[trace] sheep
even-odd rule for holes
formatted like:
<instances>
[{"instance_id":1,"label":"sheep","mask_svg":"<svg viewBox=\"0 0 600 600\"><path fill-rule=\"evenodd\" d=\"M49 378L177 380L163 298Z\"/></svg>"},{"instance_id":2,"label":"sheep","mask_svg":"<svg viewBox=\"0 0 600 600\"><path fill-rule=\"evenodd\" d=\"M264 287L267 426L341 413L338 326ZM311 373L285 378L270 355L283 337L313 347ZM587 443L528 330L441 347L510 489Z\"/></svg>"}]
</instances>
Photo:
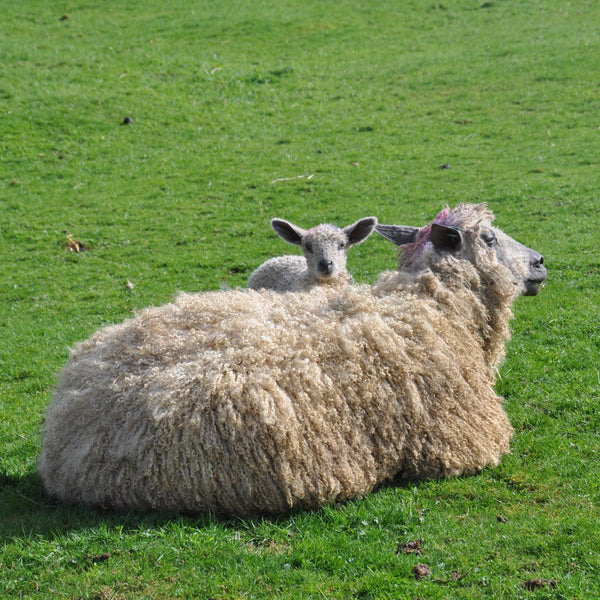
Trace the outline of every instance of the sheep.
<instances>
[{"instance_id":1,"label":"sheep","mask_svg":"<svg viewBox=\"0 0 600 600\"><path fill-rule=\"evenodd\" d=\"M302 248L304 256L296 255L275 257L268 260L257 268L250 276L246 286L251 289L270 289L282 292L306 290L315 285L343 286L354 281L346 270L347 252L350 246L361 243L371 234L378 221L375 217L366 217L342 229L332 224L320 224L308 230L303 229L286 220L275 218L271 220L271 226L280 237L289 243L298 245Z\"/></svg>"},{"instance_id":2,"label":"sheep","mask_svg":"<svg viewBox=\"0 0 600 600\"><path fill-rule=\"evenodd\" d=\"M312 509L361 497L386 482L473 474L499 462L508 449L513 430L492 385L505 348L512 302L520 295L536 295L547 274L540 254L521 245L491 225L493 217L485 205L462 204L440 213L433 223L395 240L406 244L398 271L383 272L374 285L347 286L334 296L317 287L293 294L239 289L179 295L173 303L146 309L120 324L109 326L75 347L61 375L45 417L38 468L47 493L62 501L112 509L156 509L186 513L205 512L244 517Z\"/></svg>"}]
</instances>

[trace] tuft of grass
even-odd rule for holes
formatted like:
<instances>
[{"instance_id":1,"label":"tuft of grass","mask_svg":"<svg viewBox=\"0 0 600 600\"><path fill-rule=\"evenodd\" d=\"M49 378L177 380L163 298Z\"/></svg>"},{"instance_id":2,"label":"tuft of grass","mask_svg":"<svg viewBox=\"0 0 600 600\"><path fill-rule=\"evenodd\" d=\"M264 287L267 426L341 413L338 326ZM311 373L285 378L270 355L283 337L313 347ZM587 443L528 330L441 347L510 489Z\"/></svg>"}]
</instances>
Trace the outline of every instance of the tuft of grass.
<instances>
[{"instance_id":1,"label":"tuft of grass","mask_svg":"<svg viewBox=\"0 0 600 600\"><path fill-rule=\"evenodd\" d=\"M549 0L474 2L263 2L71 2L59 7L39 0L14 4L1 0L0 153L0 513L0 590L8 598L136 599L341 598L596 598L600 593L599 443L600 355L600 268L598 240L600 7L586 0L560 4ZM45 495L36 472L40 426L58 373L74 343L146 306L170 301L179 290L197 291L244 285L249 273L266 258L291 250L271 232L268 219L277 215L308 227L324 220L343 225L373 213L383 222L422 225L447 203L487 201L504 231L544 254L550 278L538 297L519 300L498 388L516 431L511 452L499 466L474 477L394 485L345 505L268 519L224 520L211 515L112 513L59 505ZM374 236L350 252L349 267L358 281L369 281L396 263L393 247ZM423 579L414 575L417 564L428 565Z\"/></svg>"}]
</instances>

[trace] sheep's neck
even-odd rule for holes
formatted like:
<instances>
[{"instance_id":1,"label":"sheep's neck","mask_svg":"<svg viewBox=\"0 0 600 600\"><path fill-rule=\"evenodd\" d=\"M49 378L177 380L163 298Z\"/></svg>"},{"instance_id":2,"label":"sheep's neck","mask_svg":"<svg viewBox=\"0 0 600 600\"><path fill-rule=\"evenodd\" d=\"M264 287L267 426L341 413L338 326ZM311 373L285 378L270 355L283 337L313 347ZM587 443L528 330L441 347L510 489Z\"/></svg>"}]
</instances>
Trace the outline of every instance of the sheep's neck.
<instances>
[{"instance_id":1,"label":"sheep's neck","mask_svg":"<svg viewBox=\"0 0 600 600\"><path fill-rule=\"evenodd\" d=\"M490 368L495 370L504 359L504 346L510 335L508 324L512 315L512 294L501 293L497 286L483 284L477 275L466 278L447 277L436 275L429 270L417 278L417 284L420 294L432 297L453 323L466 323L469 331L477 337L484 352L486 362Z\"/></svg>"}]
</instances>

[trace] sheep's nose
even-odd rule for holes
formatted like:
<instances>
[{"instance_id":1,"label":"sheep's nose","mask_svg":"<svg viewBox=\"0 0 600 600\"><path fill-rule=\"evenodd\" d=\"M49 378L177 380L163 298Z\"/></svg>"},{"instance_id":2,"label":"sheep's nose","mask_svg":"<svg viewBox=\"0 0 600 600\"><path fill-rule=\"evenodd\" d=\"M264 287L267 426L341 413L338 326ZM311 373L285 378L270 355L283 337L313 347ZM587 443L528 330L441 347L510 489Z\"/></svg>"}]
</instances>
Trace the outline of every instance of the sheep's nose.
<instances>
[{"instance_id":1,"label":"sheep's nose","mask_svg":"<svg viewBox=\"0 0 600 600\"><path fill-rule=\"evenodd\" d=\"M540 282L544 281L547 277L547 270L544 264L544 259L542 255L536 252L531 255L530 260L530 271L529 278L533 281Z\"/></svg>"},{"instance_id":2,"label":"sheep's nose","mask_svg":"<svg viewBox=\"0 0 600 600\"><path fill-rule=\"evenodd\" d=\"M530 265L533 267L538 267L544 264L544 259L542 255L537 253L534 253L531 258L530 261Z\"/></svg>"},{"instance_id":3,"label":"sheep's nose","mask_svg":"<svg viewBox=\"0 0 600 600\"><path fill-rule=\"evenodd\" d=\"M330 274L333 270L333 262L332 260L328 260L322 259L318 264L318 268L321 273Z\"/></svg>"}]
</instances>

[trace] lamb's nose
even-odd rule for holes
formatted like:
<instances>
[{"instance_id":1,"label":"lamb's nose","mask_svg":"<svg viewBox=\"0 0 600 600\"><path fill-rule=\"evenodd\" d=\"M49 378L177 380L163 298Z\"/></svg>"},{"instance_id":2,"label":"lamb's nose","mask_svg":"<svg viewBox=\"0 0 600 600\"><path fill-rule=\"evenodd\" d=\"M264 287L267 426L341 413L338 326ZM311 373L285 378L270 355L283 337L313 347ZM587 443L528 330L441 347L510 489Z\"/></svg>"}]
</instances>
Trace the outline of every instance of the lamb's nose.
<instances>
[{"instance_id":1,"label":"lamb's nose","mask_svg":"<svg viewBox=\"0 0 600 600\"><path fill-rule=\"evenodd\" d=\"M333 270L333 261L324 259L319 262L318 267L320 272L325 273L331 273Z\"/></svg>"},{"instance_id":2,"label":"lamb's nose","mask_svg":"<svg viewBox=\"0 0 600 600\"><path fill-rule=\"evenodd\" d=\"M535 253L531 258L530 263L531 266L535 267L540 266L544 264L544 259L542 255L540 254Z\"/></svg>"}]
</instances>

